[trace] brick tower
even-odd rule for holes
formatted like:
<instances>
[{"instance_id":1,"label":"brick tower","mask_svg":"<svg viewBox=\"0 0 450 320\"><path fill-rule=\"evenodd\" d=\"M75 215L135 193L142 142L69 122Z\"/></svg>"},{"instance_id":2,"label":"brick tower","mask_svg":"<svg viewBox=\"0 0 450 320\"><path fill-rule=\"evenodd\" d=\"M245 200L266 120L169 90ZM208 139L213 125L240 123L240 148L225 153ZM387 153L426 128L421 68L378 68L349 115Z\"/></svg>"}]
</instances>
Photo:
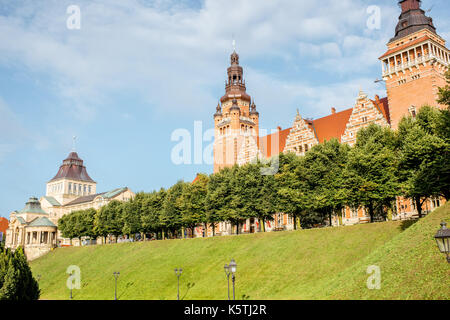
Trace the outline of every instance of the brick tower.
<instances>
[{"instance_id":1,"label":"brick tower","mask_svg":"<svg viewBox=\"0 0 450 320\"><path fill-rule=\"evenodd\" d=\"M388 51L379 58L382 62L383 74L383 79L386 83L391 123L392 128L397 129L398 124L402 117L409 114L414 116L420 107L427 105L443 107L437 104L438 92L438 87L443 87L445 83L444 74L450 62L450 54L445 45L445 40L437 34L432 19L426 16L424 11L420 7L421 0L400 0L399 4L402 11L395 32L395 36L387 43Z\"/></svg>"},{"instance_id":2,"label":"brick tower","mask_svg":"<svg viewBox=\"0 0 450 320\"><path fill-rule=\"evenodd\" d=\"M256 157L259 126L259 114L254 103L251 98L246 92L245 82L243 78L243 69L239 64L239 55L234 51L231 55L231 64L227 71L228 77L225 88L225 94L220 100L218 104L214 115L215 129L214 152L214 173L223 168L247 162L252 158Z\"/></svg>"}]
</instances>

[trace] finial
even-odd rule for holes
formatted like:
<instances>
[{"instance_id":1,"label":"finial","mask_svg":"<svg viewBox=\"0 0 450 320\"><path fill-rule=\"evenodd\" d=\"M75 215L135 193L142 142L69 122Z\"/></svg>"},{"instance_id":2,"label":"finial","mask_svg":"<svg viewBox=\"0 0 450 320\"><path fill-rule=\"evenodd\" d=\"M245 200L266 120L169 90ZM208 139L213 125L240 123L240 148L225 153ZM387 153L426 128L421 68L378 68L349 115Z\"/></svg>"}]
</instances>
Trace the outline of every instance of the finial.
<instances>
[{"instance_id":1,"label":"finial","mask_svg":"<svg viewBox=\"0 0 450 320\"><path fill-rule=\"evenodd\" d=\"M75 148L76 144L76 138L78 137L74 136L73 137L72 153L73 152L77 151L76 150L76 146Z\"/></svg>"},{"instance_id":2,"label":"finial","mask_svg":"<svg viewBox=\"0 0 450 320\"><path fill-rule=\"evenodd\" d=\"M297 110L297 116L300 116L299 109L298 107Z\"/></svg>"},{"instance_id":3,"label":"finial","mask_svg":"<svg viewBox=\"0 0 450 320\"><path fill-rule=\"evenodd\" d=\"M232 40L233 38L232 42L233 50L235 53L236 49L236 43L234 33L232 35Z\"/></svg>"}]
</instances>

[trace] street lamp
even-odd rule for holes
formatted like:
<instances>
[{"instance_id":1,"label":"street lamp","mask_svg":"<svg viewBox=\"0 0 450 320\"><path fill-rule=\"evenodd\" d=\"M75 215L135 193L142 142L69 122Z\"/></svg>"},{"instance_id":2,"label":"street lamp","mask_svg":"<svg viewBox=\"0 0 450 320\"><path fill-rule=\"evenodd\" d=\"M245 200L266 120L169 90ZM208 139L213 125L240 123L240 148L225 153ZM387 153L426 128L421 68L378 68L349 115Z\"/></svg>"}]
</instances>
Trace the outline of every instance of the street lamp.
<instances>
[{"instance_id":1,"label":"street lamp","mask_svg":"<svg viewBox=\"0 0 450 320\"><path fill-rule=\"evenodd\" d=\"M113 272L113 273L115 280L115 291L114 300L117 300L117 278L119 277L120 273L121 272Z\"/></svg>"},{"instance_id":2,"label":"street lamp","mask_svg":"<svg viewBox=\"0 0 450 320\"><path fill-rule=\"evenodd\" d=\"M72 300L73 296L72 297L73 282L72 283L73 279L70 283L70 300ZM73 270L70 274L71 278L73 276L74 272Z\"/></svg>"},{"instance_id":3,"label":"street lamp","mask_svg":"<svg viewBox=\"0 0 450 320\"><path fill-rule=\"evenodd\" d=\"M235 300L235 275L237 267L237 265L234 259L232 259L228 266L230 271L232 275L233 293L233 300Z\"/></svg>"},{"instance_id":4,"label":"street lamp","mask_svg":"<svg viewBox=\"0 0 450 320\"><path fill-rule=\"evenodd\" d=\"M436 241L439 249L441 253L445 253L447 257L447 262L450 263L450 229L447 229L446 224L443 220L441 223L441 229L438 230L435 236Z\"/></svg>"},{"instance_id":5,"label":"street lamp","mask_svg":"<svg viewBox=\"0 0 450 320\"><path fill-rule=\"evenodd\" d=\"M181 269L175 268L175 273L177 277L178 288L177 293L177 300L180 300L180 296L179 292L180 294L179 285L179 280L183 270L180 268Z\"/></svg>"},{"instance_id":6,"label":"street lamp","mask_svg":"<svg viewBox=\"0 0 450 320\"><path fill-rule=\"evenodd\" d=\"M226 264L225 263L224 269L227 277L228 287L228 300L230 300L230 287L229 289L230 285L229 287L230 281L229 283L230 270L229 266Z\"/></svg>"}]
</instances>

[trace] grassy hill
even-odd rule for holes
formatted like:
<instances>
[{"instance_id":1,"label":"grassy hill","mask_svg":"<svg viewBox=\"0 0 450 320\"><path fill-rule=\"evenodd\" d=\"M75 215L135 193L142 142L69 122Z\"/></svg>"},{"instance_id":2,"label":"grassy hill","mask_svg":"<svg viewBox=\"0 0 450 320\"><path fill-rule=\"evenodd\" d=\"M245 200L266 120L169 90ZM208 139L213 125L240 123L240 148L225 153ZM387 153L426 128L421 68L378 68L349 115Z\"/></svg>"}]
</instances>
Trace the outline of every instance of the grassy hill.
<instances>
[{"instance_id":1,"label":"grassy hill","mask_svg":"<svg viewBox=\"0 0 450 320\"><path fill-rule=\"evenodd\" d=\"M223 266L233 258L237 261L236 292L238 299L245 295L251 299L450 299L450 290L448 284L450 269L444 255L439 253L433 237L441 220L450 221L450 203L416 223L402 222L387 222L343 227L197 239L172 240L57 249L31 263L33 274L40 275L41 299L67 299L70 293L65 284L68 276L65 272L69 265L77 265L81 268L82 290L74 290L74 299L112 299L114 295L113 271L120 271L118 286L118 299L176 299L176 284L175 267L182 267L184 271L181 280L181 296L187 299L227 299L227 284ZM369 290L366 286L366 267L374 264L381 268L381 290ZM188 282L195 284L191 289L187 289Z\"/></svg>"}]
</instances>

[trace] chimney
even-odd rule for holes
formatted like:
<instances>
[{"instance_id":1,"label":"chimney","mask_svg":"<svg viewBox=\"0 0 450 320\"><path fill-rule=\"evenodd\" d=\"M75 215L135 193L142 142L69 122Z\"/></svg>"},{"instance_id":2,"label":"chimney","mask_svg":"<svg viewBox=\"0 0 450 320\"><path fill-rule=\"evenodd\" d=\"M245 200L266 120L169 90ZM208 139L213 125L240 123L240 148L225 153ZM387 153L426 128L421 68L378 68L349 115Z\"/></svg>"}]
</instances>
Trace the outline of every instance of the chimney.
<instances>
[{"instance_id":1,"label":"chimney","mask_svg":"<svg viewBox=\"0 0 450 320\"><path fill-rule=\"evenodd\" d=\"M336 108L334 107L331 108L331 113L334 114L336 113Z\"/></svg>"},{"instance_id":2,"label":"chimney","mask_svg":"<svg viewBox=\"0 0 450 320\"><path fill-rule=\"evenodd\" d=\"M281 126L279 126L277 127L278 131L281 131L282 130Z\"/></svg>"}]
</instances>

